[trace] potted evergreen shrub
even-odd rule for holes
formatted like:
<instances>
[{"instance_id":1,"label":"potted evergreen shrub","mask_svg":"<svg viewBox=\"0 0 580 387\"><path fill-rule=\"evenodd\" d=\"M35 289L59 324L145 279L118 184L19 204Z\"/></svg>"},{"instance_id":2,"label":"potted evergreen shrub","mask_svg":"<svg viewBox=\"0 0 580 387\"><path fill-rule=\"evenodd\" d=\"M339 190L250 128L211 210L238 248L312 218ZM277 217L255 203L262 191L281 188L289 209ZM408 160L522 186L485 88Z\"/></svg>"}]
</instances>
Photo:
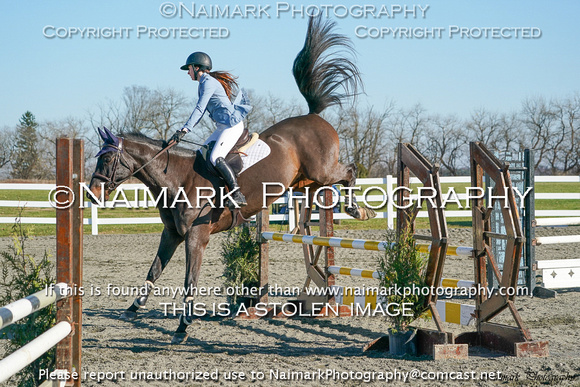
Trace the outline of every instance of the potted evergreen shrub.
<instances>
[{"instance_id":1,"label":"potted evergreen shrub","mask_svg":"<svg viewBox=\"0 0 580 387\"><path fill-rule=\"evenodd\" d=\"M243 225L228 231L221 253L222 261L225 265L224 272L224 286L228 288L241 289L242 287L251 289L259 287L259 260L258 258L260 245L253 236L255 233L255 227L251 227L247 225ZM254 306L256 299L255 297L240 295L235 293L227 298L231 307L239 306L243 303L246 306Z\"/></svg>"},{"instance_id":2,"label":"potted evergreen shrub","mask_svg":"<svg viewBox=\"0 0 580 387\"><path fill-rule=\"evenodd\" d=\"M409 295L402 294L405 289L421 288L425 287L425 273L428 261L427 256L416 249L414 235L407 229L401 233L398 241L393 233L389 235L387 239L390 244L391 248L386 250L384 255L380 256L378 260L380 275L380 286L388 290L383 300L385 307L390 304L395 304L399 306L400 314L387 316L394 327L389 330L389 354L398 356L406 354L416 355L415 332L409 325L424 312L425 297L419 291ZM403 307L404 303L407 312L403 315ZM394 290L400 289L401 295ZM387 310L392 311L392 307Z\"/></svg>"}]
</instances>

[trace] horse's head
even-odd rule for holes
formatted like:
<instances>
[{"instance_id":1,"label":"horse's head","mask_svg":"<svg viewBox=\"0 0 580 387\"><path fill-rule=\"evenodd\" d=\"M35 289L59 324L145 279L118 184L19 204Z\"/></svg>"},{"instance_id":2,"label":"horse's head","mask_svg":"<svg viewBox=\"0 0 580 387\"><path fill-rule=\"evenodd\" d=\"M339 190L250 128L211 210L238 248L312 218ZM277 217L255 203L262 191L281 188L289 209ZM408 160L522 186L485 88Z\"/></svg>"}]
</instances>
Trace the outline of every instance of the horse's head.
<instances>
[{"instance_id":1,"label":"horse's head","mask_svg":"<svg viewBox=\"0 0 580 387\"><path fill-rule=\"evenodd\" d=\"M99 134L104 143L101 149L97 154L98 159L96 168L92 176L89 188L92 193L95 197L100 198L103 194L102 189L105 188L104 199L107 200L111 192L120 184L129 178L133 174L132 161L127 155L125 151L123 138L118 137L113 134L106 128L102 129L98 128ZM96 201L87 193L87 198L94 202Z\"/></svg>"}]
</instances>

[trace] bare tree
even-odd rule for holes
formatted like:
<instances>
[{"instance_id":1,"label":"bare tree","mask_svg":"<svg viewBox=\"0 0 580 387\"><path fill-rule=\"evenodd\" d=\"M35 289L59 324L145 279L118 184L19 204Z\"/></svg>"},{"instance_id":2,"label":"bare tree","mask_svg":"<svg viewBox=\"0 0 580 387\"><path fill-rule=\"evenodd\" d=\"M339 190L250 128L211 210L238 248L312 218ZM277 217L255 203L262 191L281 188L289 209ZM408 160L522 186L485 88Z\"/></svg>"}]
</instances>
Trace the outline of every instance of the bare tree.
<instances>
[{"instance_id":1,"label":"bare tree","mask_svg":"<svg viewBox=\"0 0 580 387\"><path fill-rule=\"evenodd\" d=\"M144 128L148 133L156 138L167 140L175 131L181 128L188 118L189 113L186 108L187 104L187 99L182 93L170 88L169 89L157 90L150 94L148 104L148 112L145 116Z\"/></svg>"},{"instance_id":2,"label":"bare tree","mask_svg":"<svg viewBox=\"0 0 580 387\"><path fill-rule=\"evenodd\" d=\"M250 132L256 132L260 133L267 129L271 126L285 119L303 114L305 114L305 106L300 105L295 101L287 101L281 98L277 97L270 93L265 96L257 94L252 90L247 91L252 109L245 120L245 125Z\"/></svg>"},{"instance_id":3,"label":"bare tree","mask_svg":"<svg viewBox=\"0 0 580 387\"><path fill-rule=\"evenodd\" d=\"M551 105L557 121L555 128L556 136L554 136L553 151L549 158L552 172L560 171L566 173L580 169L579 168L580 143L577 138L578 134L577 129L580 119L580 95L576 93L573 97L551 103Z\"/></svg>"},{"instance_id":4,"label":"bare tree","mask_svg":"<svg viewBox=\"0 0 580 387\"><path fill-rule=\"evenodd\" d=\"M536 160L535 168L554 173L580 171L580 145L577 128L580 115L580 94L566 99L548 102L540 97L524 99L520 112L504 113L492 112L482 107L473 111L465 122L454 116L429 115L422 105L416 104L408 108L396 109L394 102L387 102L383 108L370 107L364 108L354 107L330 110L324 115L336 128L341 141L341 157L344 161L355 162L359 169L359 176L376 176L395 172L396 162L396 146L398 142L409 142L424 150L427 156L439 163L448 173L457 174L467 165L468 141L481 141L491 148L500 152L530 148L535 150ZM172 133L184 124L195 105L195 101L172 89L151 90L145 86L134 86L125 88L120 100L103 102L89 117L90 125L94 131L94 136L84 135L87 143L98 145L100 141L96 133L96 127L105 126L117 133L137 131L153 137L167 140ZM304 114L305 107L295 101L287 101L272 94L263 96L248 90L253 109L246 118L245 125L251 131L260 132L288 117ZM202 143L215 129L215 125L206 114L186 140ZM5 141L0 148L0 169L9 152L9 144ZM65 121L47 123L45 126L80 127L79 123Z\"/></svg>"},{"instance_id":5,"label":"bare tree","mask_svg":"<svg viewBox=\"0 0 580 387\"><path fill-rule=\"evenodd\" d=\"M123 131L128 132L143 132L149 129L149 124L154 113L152 107L154 99L154 92L145 86L132 85L132 86L124 88L122 99L124 108L123 123Z\"/></svg>"},{"instance_id":6,"label":"bare tree","mask_svg":"<svg viewBox=\"0 0 580 387\"><path fill-rule=\"evenodd\" d=\"M94 131L95 144L99 144L100 140L97 130L98 127L106 127L114 133L124 133L124 110L120 101L108 100L105 102L101 103L96 106L96 111L91 111L88 113L88 117L90 124Z\"/></svg>"},{"instance_id":7,"label":"bare tree","mask_svg":"<svg viewBox=\"0 0 580 387\"><path fill-rule=\"evenodd\" d=\"M506 113L501 115L500 120L499 127L497 131L497 140L496 144L497 150L506 152L511 151L523 151L525 148L525 137L523 133L522 123L516 111L511 113Z\"/></svg>"},{"instance_id":8,"label":"bare tree","mask_svg":"<svg viewBox=\"0 0 580 387\"><path fill-rule=\"evenodd\" d=\"M392 104L377 112L373 107L362 110L354 106L347 110L341 110L336 118L337 122L335 126L339 136L342 150L341 157L345 162L353 162L357 165L358 171L358 177L369 177L377 175L386 168L386 160L385 156L386 146L386 121L392 110Z\"/></svg>"},{"instance_id":9,"label":"bare tree","mask_svg":"<svg viewBox=\"0 0 580 387\"><path fill-rule=\"evenodd\" d=\"M177 130L186 121L190 108L185 97L182 93L170 88L153 90L143 86L134 85L125 88L120 101L110 100L98 106L98 113L93 112L89 115L91 124L95 128L105 126L114 132L120 133L129 132L140 132L158 138L166 139L171 132Z\"/></svg>"},{"instance_id":10,"label":"bare tree","mask_svg":"<svg viewBox=\"0 0 580 387\"><path fill-rule=\"evenodd\" d=\"M0 169L9 164L14 150L15 142L15 130L5 125L0 131Z\"/></svg>"},{"instance_id":11,"label":"bare tree","mask_svg":"<svg viewBox=\"0 0 580 387\"><path fill-rule=\"evenodd\" d=\"M527 133L525 137L527 141L527 147L535 150L535 169L539 169L540 165L544 162L551 149L551 142L553 142L554 127L556 123L556 116L546 101L542 97L533 99L528 97L523 103L521 115L522 122Z\"/></svg>"},{"instance_id":12,"label":"bare tree","mask_svg":"<svg viewBox=\"0 0 580 387\"><path fill-rule=\"evenodd\" d=\"M466 127L470 141L479 141L485 144L490 149L500 150L503 146L499 142L501 139L499 132L502 126L502 118L498 113L490 112L483 108L479 108L472 112L470 118L466 123Z\"/></svg>"},{"instance_id":13,"label":"bare tree","mask_svg":"<svg viewBox=\"0 0 580 387\"><path fill-rule=\"evenodd\" d=\"M420 104L416 104L408 109L400 109L397 113L392 115L392 119L390 120L388 132L391 138L398 142L406 142L414 144L418 143L420 136L426 131L428 122L428 117L426 109ZM390 103L393 108L395 103Z\"/></svg>"},{"instance_id":14,"label":"bare tree","mask_svg":"<svg viewBox=\"0 0 580 387\"><path fill-rule=\"evenodd\" d=\"M85 172L86 177L94 168L95 163L94 156L99 148L99 143L94 140L95 135L85 120L77 117L70 116L60 120L42 122L38 131L41 145L41 157L44 176L51 178L55 177L56 159L56 139L62 137L74 138L84 140L84 150Z\"/></svg>"},{"instance_id":15,"label":"bare tree","mask_svg":"<svg viewBox=\"0 0 580 387\"><path fill-rule=\"evenodd\" d=\"M383 158L386 160L387 168L388 173L396 173L396 167L397 158L396 151L398 143L409 143L417 145L425 135L428 125L428 116L425 108L420 104L416 104L408 109L401 109L395 110L395 104L391 101L389 105L392 112L386 125L386 146Z\"/></svg>"},{"instance_id":16,"label":"bare tree","mask_svg":"<svg viewBox=\"0 0 580 387\"><path fill-rule=\"evenodd\" d=\"M464 124L455 116L444 116L435 115L430 118L430 127L425 137L426 145L421 147L426 150L425 154L431 161L441 164L442 170L454 175L458 175L465 169L468 164L466 157L468 150L468 139L465 133Z\"/></svg>"},{"instance_id":17,"label":"bare tree","mask_svg":"<svg viewBox=\"0 0 580 387\"><path fill-rule=\"evenodd\" d=\"M305 109L294 101L289 102L270 93L263 99L263 105L259 107L264 110L262 126L263 124L263 130L285 119L303 114Z\"/></svg>"}]
</instances>

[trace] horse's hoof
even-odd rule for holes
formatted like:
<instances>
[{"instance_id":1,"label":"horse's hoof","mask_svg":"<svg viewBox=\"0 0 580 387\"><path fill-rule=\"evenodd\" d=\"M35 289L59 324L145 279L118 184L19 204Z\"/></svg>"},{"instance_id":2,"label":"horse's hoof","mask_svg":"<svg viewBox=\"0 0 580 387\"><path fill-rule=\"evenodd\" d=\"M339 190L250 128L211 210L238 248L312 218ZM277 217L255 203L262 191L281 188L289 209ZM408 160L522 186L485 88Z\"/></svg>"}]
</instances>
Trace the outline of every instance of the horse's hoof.
<instances>
[{"instance_id":1,"label":"horse's hoof","mask_svg":"<svg viewBox=\"0 0 580 387\"><path fill-rule=\"evenodd\" d=\"M186 332L176 332L173 337L171 343L172 344L180 344L186 341L188 337L188 333Z\"/></svg>"},{"instance_id":2,"label":"horse's hoof","mask_svg":"<svg viewBox=\"0 0 580 387\"><path fill-rule=\"evenodd\" d=\"M351 207L346 207L345 212L354 218L361 221L365 221L373 218L377 216L375 211L371 209L366 207L353 206Z\"/></svg>"},{"instance_id":3,"label":"horse's hoof","mask_svg":"<svg viewBox=\"0 0 580 387\"><path fill-rule=\"evenodd\" d=\"M376 217L377 216L376 211L373 210L373 209L365 207L362 207L358 210L360 210L361 216L361 220L368 220Z\"/></svg>"},{"instance_id":4,"label":"horse's hoof","mask_svg":"<svg viewBox=\"0 0 580 387\"><path fill-rule=\"evenodd\" d=\"M137 313L132 311L127 310L125 311L124 311L120 317L121 320L127 321L131 321L136 319L137 317Z\"/></svg>"}]
</instances>

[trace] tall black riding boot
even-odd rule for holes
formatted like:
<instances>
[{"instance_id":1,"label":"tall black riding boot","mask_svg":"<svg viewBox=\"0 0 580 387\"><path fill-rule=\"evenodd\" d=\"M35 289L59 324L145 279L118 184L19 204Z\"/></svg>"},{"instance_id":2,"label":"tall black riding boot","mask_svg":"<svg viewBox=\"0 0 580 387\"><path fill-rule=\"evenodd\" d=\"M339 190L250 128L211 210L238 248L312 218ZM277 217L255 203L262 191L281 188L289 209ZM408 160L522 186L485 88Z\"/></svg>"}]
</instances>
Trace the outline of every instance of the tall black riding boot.
<instances>
[{"instance_id":1,"label":"tall black riding boot","mask_svg":"<svg viewBox=\"0 0 580 387\"><path fill-rule=\"evenodd\" d=\"M239 207L248 205L244 196L241 192L239 188L235 174L229 165L224 158L220 157L216 161L215 166L216 170L220 173L230 191L231 192L238 188L231 196L233 200L237 205ZM236 208L233 203L229 202L227 206L231 209Z\"/></svg>"}]
</instances>

